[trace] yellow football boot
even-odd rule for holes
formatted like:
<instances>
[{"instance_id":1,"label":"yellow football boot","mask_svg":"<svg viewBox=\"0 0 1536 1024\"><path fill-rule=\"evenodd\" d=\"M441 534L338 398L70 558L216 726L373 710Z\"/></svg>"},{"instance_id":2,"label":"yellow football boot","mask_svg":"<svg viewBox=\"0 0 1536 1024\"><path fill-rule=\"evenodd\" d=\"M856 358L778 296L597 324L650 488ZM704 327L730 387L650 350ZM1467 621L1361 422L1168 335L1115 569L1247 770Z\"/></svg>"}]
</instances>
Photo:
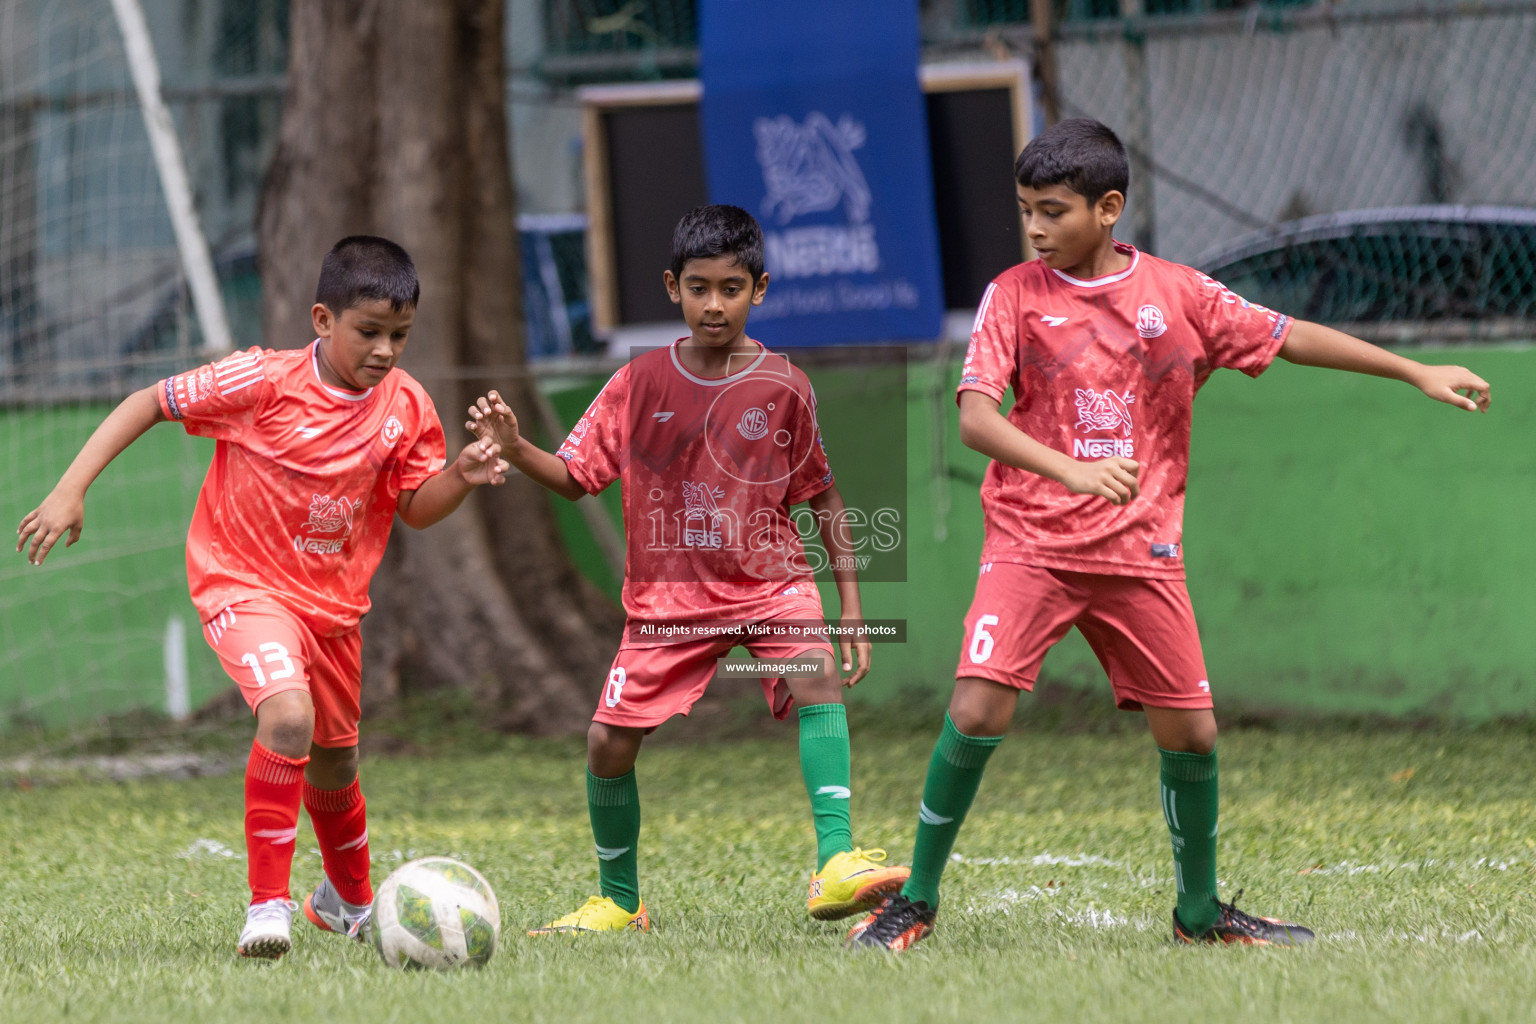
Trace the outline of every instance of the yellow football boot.
<instances>
[{"instance_id":1,"label":"yellow football boot","mask_svg":"<svg viewBox=\"0 0 1536 1024\"><path fill-rule=\"evenodd\" d=\"M649 930L648 914L642 902L637 912L631 913L621 907L610 897L595 896L590 898L577 910L556 920L541 928L527 931L530 936L553 934L634 930L644 932Z\"/></svg>"},{"instance_id":2,"label":"yellow football boot","mask_svg":"<svg viewBox=\"0 0 1536 1024\"><path fill-rule=\"evenodd\" d=\"M856 849L834 855L811 880L808 897L808 909L811 916L819 920L832 920L871 910L887 896L897 894L910 874L910 867L885 865L886 853L883 849Z\"/></svg>"}]
</instances>

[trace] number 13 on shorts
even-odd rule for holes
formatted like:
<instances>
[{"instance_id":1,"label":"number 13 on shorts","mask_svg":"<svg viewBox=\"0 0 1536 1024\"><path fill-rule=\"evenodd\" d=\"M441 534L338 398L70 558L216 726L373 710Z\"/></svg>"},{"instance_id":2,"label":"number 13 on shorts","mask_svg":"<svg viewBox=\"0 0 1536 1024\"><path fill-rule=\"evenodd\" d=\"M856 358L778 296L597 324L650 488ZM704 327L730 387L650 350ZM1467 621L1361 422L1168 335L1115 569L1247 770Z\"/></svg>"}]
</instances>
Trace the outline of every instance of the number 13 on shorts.
<instances>
[{"instance_id":1,"label":"number 13 on shorts","mask_svg":"<svg viewBox=\"0 0 1536 1024\"><path fill-rule=\"evenodd\" d=\"M275 671L264 673L256 653L245 653L240 660L252 670L257 687L264 687L268 681L278 681L295 676L296 670L285 645L275 642L267 642L260 645L258 649L267 664L279 666Z\"/></svg>"}]
</instances>

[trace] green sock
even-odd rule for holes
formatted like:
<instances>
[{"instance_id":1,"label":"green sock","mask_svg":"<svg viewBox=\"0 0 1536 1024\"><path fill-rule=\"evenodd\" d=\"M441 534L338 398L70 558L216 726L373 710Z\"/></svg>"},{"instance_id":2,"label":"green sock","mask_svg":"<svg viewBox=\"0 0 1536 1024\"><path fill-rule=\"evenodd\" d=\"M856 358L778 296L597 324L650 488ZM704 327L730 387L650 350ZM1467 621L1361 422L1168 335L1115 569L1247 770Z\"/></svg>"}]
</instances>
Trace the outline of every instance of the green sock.
<instances>
[{"instance_id":1,"label":"green sock","mask_svg":"<svg viewBox=\"0 0 1536 1024\"><path fill-rule=\"evenodd\" d=\"M845 708L842 704L830 703L799 707L799 743L801 770L811 805L817 841L817 867L818 871L834 854L852 850L850 815L850 750Z\"/></svg>"},{"instance_id":2,"label":"green sock","mask_svg":"<svg viewBox=\"0 0 1536 1024\"><path fill-rule=\"evenodd\" d=\"M590 817L599 863L601 893L632 914L639 909L637 848L640 829L640 806L634 769L617 778L600 778L587 771L587 788Z\"/></svg>"},{"instance_id":3,"label":"green sock","mask_svg":"<svg viewBox=\"0 0 1536 1024\"><path fill-rule=\"evenodd\" d=\"M986 763L1003 737L973 737L960 733L946 711L943 729L932 755L925 783L910 877L903 887L902 894L937 909L939 883L961 826L977 792Z\"/></svg>"},{"instance_id":4,"label":"green sock","mask_svg":"<svg viewBox=\"0 0 1536 1024\"><path fill-rule=\"evenodd\" d=\"M1177 914L1184 926L1196 935L1215 923L1219 912L1217 904L1216 857L1218 806L1217 756L1214 750L1207 754L1172 752L1159 748L1161 760L1161 798L1164 815L1171 833L1177 891Z\"/></svg>"}]
</instances>

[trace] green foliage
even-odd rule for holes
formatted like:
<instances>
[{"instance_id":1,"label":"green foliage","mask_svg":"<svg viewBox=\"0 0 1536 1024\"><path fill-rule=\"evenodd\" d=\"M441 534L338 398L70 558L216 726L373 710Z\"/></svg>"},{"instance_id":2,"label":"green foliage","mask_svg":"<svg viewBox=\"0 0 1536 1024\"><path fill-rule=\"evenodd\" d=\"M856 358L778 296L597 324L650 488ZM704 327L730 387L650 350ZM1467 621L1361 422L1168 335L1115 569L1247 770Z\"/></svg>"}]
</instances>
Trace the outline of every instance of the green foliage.
<instances>
[{"instance_id":1,"label":"green foliage","mask_svg":"<svg viewBox=\"0 0 1536 1024\"><path fill-rule=\"evenodd\" d=\"M376 881L407 859L442 853L477 866L498 892L504 920L503 946L482 972L391 972L369 949L295 922L295 950L277 966L241 961L232 953L245 899L240 776L17 788L0 775L1 1002L6 1019L96 1021L332 1020L417 1021L425 1005L440 1019L505 1019L612 1020L615 1015L654 1020L981 1020L1166 1021L1170 1019L1465 1021L1520 1019L1536 1001L1536 915L1532 914L1536 845L1528 831L1530 729L1360 731L1297 725L1227 732L1222 739L1222 893L1261 914L1283 914L1317 928L1320 942L1300 951L1175 947L1167 940L1173 893L1167 833L1159 818L1155 749L1129 715L1120 727L1041 736L1028 724L996 753L946 879L938 932L903 958L847 955L839 946L843 927L809 920L803 898L815 847L790 728L769 739L691 747L650 740L638 766L645 817L639 867L653 933L531 939L522 932L572 909L596 889L578 742L537 740L427 758L364 760ZM916 733L866 727L854 720L854 839L908 859L923 771L938 722ZM301 823L293 886L302 893L322 870L307 824Z\"/></svg>"}]
</instances>

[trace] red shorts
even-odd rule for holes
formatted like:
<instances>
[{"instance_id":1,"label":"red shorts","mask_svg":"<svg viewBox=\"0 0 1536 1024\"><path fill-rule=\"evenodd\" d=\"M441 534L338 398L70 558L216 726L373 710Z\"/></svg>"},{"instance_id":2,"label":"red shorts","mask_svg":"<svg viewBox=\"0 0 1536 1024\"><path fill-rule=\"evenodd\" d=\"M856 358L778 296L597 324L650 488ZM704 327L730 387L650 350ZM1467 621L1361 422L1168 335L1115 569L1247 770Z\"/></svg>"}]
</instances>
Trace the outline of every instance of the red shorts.
<instances>
[{"instance_id":1,"label":"red shorts","mask_svg":"<svg viewBox=\"0 0 1536 1024\"><path fill-rule=\"evenodd\" d=\"M1083 635L1109 676L1118 708L1136 711L1143 706L1198 709L1212 707L1209 684L1192 607L1183 581L1065 571L1011 563L984 563L965 623L965 642L955 678L978 677L1030 691L1046 654L1075 625Z\"/></svg>"},{"instance_id":2,"label":"red shorts","mask_svg":"<svg viewBox=\"0 0 1536 1024\"><path fill-rule=\"evenodd\" d=\"M254 713L261 702L274 694L297 689L310 694L315 713L314 743L326 747L345 747L357 744L360 715L361 637L358 629L336 637L318 637L292 612L272 601L243 601L231 606L204 625L204 635Z\"/></svg>"},{"instance_id":3,"label":"red shorts","mask_svg":"<svg viewBox=\"0 0 1536 1024\"><path fill-rule=\"evenodd\" d=\"M745 647L754 659L783 660L812 651L824 651L833 667L836 659L831 646L827 641L791 641L751 638L744 634L728 634L718 638L682 641L659 646L635 647L624 645L618 651L593 717L594 721L617 726L653 729L675 715L687 715L716 674L717 661L735 647ZM794 703L784 678L761 678L764 695L775 718L784 720ZM804 613L792 618L808 618Z\"/></svg>"}]
</instances>

